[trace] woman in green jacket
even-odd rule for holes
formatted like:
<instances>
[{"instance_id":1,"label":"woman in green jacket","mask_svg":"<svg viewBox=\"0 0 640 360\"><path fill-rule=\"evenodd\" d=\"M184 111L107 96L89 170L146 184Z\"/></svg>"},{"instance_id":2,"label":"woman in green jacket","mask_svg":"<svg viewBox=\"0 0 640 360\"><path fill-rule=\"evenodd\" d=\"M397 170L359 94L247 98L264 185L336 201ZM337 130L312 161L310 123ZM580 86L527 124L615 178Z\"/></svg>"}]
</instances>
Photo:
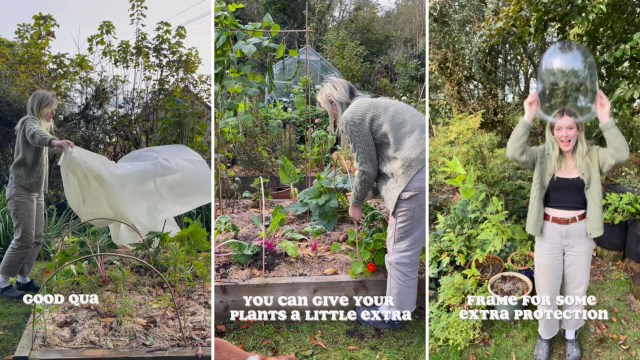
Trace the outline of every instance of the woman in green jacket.
<instances>
[{"instance_id":1,"label":"woman in green jacket","mask_svg":"<svg viewBox=\"0 0 640 360\"><path fill-rule=\"evenodd\" d=\"M534 350L534 359L551 359L551 340L562 327L564 333L567 359L581 359L581 353L576 332L584 323L584 317L579 316L584 306L560 304L560 288L562 283L565 297L585 297L588 288L592 253L595 247L594 238L603 234L601 176L615 165L626 161L629 155L628 144L610 116L610 102L603 92L599 91L596 98L595 109L607 147L588 146L584 135L584 124L575 122L576 114L569 108L558 109L553 115L554 121L546 125L545 145L533 147L527 146L527 140L539 104L537 94L532 92L524 102L524 116L512 133L507 145L507 156L521 165L534 170L526 227L527 232L535 236L535 283L537 295L548 300L548 304L537 306L546 314L550 314L562 305L563 311L561 321L551 315L539 319L538 328L539 338Z\"/></svg>"},{"instance_id":2,"label":"woman in green jacket","mask_svg":"<svg viewBox=\"0 0 640 360\"><path fill-rule=\"evenodd\" d=\"M27 104L27 115L20 119L15 129L17 137L14 152L14 162L10 168L9 181L6 191L7 207L11 215L14 227L14 237L4 256L0 265L0 298L7 298L21 300L25 292L37 293L40 288L29 276L41 245L44 225L44 194L47 190L48 164L48 148L62 149L75 147L72 141L55 138L51 133L54 127L53 117L58 104L55 94L45 90L37 90L30 97ZM18 276L16 289L10 284L9 278Z\"/></svg>"}]
</instances>

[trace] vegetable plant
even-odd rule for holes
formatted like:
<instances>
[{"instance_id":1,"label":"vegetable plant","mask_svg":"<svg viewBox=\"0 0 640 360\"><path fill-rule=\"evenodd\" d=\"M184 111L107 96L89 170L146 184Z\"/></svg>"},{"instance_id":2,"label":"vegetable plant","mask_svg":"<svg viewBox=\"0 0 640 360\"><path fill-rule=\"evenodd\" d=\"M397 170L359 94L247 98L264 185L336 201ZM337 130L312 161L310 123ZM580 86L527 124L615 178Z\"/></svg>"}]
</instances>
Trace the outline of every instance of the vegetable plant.
<instances>
[{"instance_id":1,"label":"vegetable plant","mask_svg":"<svg viewBox=\"0 0 640 360\"><path fill-rule=\"evenodd\" d=\"M311 249L314 253L317 249L318 241L319 236L320 236L326 232L326 228L316 225L312 225L314 226L309 226L302 230L302 232L310 236L311 238Z\"/></svg>"},{"instance_id":2,"label":"vegetable plant","mask_svg":"<svg viewBox=\"0 0 640 360\"><path fill-rule=\"evenodd\" d=\"M351 277L370 276L377 266L384 267L386 250L385 246L387 234L387 220L382 213L367 205L363 207L363 218L359 233L354 229L349 229L347 236L347 244L353 247L353 251L349 255L352 261L352 267L349 272Z\"/></svg>"},{"instance_id":3,"label":"vegetable plant","mask_svg":"<svg viewBox=\"0 0 640 360\"><path fill-rule=\"evenodd\" d=\"M320 225L329 231L333 230L340 216L345 213L347 206L346 192L350 191L350 187L348 175L338 175L334 172L330 171L330 165L325 167L322 173L317 175L312 186L300 192L296 203L287 207L287 211L293 212L296 215L301 215L309 211L311 214L311 221L312 225Z\"/></svg>"},{"instance_id":4,"label":"vegetable plant","mask_svg":"<svg viewBox=\"0 0 640 360\"><path fill-rule=\"evenodd\" d=\"M295 204L298 194L298 190L295 186L295 184L301 181L302 177L298 172L294 164L286 157L283 156L278 159L279 165L279 178L281 184L286 185L290 187L291 198Z\"/></svg>"},{"instance_id":5,"label":"vegetable plant","mask_svg":"<svg viewBox=\"0 0 640 360\"><path fill-rule=\"evenodd\" d=\"M260 236L265 243L267 250L271 251L275 249L277 241L284 244L277 244L281 248L291 257L297 257L297 244L282 239L289 238L298 240L304 238L302 235L295 233L291 227L285 226L286 222L286 213L284 207L280 205L277 205L272 212L269 224L264 232L260 231ZM262 229L262 221L258 216L254 216L252 219L257 227Z\"/></svg>"}]
</instances>

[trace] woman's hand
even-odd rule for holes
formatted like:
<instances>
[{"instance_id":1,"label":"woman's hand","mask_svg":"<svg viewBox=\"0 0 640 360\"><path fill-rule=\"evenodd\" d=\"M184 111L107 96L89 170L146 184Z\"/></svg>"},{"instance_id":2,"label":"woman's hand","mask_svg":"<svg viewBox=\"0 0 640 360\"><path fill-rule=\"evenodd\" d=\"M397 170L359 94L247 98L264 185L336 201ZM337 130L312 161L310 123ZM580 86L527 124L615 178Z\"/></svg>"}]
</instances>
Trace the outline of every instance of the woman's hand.
<instances>
[{"instance_id":1,"label":"woman's hand","mask_svg":"<svg viewBox=\"0 0 640 360\"><path fill-rule=\"evenodd\" d=\"M596 97L595 106L596 110L596 114L600 123L600 124L604 124L610 122L610 116L611 104L609 100L602 90L599 90Z\"/></svg>"},{"instance_id":2,"label":"woman's hand","mask_svg":"<svg viewBox=\"0 0 640 360\"><path fill-rule=\"evenodd\" d=\"M363 213L361 207L351 204L350 203L349 211L349 215L355 223L362 221Z\"/></svg>"},{"instance_id":3,"label":"woman's hand","mask_svg":"<svg viewBox=\"0 0 640 360\"><path fill-rule=\"evenodd\" d=\"M524 106L524 120L530 123L532 123L536 115L537 110L539 105L539 101L538 97L537 92L531 92L523 104Z\"/></svg>"},{"instance_id":4,"label":"woman's hand","mask_svg":"<svg viewBox=\"0 0 640 360\"><path fill-rule=\"evenodd\" d=\"M55 148L62 149L73 149L75 146L73 142L68 140L55 140L55 139L51 142L51 146Z\"/></svg>"}]
</instances>

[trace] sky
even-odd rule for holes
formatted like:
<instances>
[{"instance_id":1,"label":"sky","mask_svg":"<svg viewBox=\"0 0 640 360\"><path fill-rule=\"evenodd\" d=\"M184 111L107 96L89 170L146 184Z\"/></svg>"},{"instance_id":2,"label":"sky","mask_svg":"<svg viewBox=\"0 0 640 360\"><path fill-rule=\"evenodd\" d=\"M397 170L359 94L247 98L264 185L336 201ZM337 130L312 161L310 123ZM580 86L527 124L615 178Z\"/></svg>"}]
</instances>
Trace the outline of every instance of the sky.
<instances>
[{"instance_id":1,"label":"sky","mask_svg":"<svg viewBox=\"0 0 640 360\"><path fill-rule=\"evenodd\" d=\"M86 50L86 40L88 36L97 33L98 25L103 21L110 20L115 26L119 40L133 39L134 27L130 25L128 11L130 3L126 0L0 0L0 36L7 39L13 40L15 31L19 23L33 23L32 16L40 12L44 14L51 14L59 24L59 28L55 29L56 38L52 43L52 52L57 53L68 53L72 55L77 53L77 43L81 44L82 49ZM167 21L173 26L184 25L187 31L186 47L197 47L202 63L198 72L202 74L211 74L212 57L211 52L212 0L186 0L182 1L168 0L146 0L147 14L145 31L151 35L158 21Z\"/></svg>"}]
</instances>

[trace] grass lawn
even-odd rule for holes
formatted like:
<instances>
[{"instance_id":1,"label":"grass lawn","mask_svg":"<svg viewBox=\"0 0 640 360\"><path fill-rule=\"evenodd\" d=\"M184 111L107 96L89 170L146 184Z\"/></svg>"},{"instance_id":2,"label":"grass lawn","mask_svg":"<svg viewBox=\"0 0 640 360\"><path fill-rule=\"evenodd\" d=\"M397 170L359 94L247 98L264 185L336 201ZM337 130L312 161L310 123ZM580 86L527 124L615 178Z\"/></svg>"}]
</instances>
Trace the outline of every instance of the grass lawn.
<instances>
[{"instance_id":1,"label":"grass lawn","mask_svg":"<svg viewBox=\"0 0 640 360\"><path fill-rule=\"evenodd\" d=\"M20 302L0 299L0 358L4 358L13 355L16 349L27 324L28 319L33 310L33 306L24 304ZM41 284L44 277L43 270L44 262L36 262L31 275L37 283Z\"/></svg>"},{"instance_id":2,"label":"grass lawn","mask_svg":"<svg viewBox=\"0 0 640 360\"><path fill-rule=\"evenodd\" d=\"M27 321L32 312L32 307L19 302L0 299L0 358L4 358L8 356L13 355L16 349L26 325L27 325Z\"/></svg>"},{"instance_id":3,"label":"grass lawn","mask_svg":"<svg viewBox=\"0 0 640 360\"><path fill-rule=\"evenodd\" d=\"M608 310L609 320L588 320L578 333L584 360L597 360L640 359L640 301L632 295L635 285L621 269L620 263L612 263L595 257L592 266L591 283L587 294L596 296L597 304L586 309ZM537 321L524 320L511 323L500 321L485 321L483 325L484 339L462 351L456 351L448 347L430 348L429 360L440 359L444 360L457 359L531 359L534 347L537 340ZM564 343L558 335L553 342L553 360L564 359Z\"/></svg>"},{"instance_id":4,"label":"grass lawn","mask_svg":"<svg viewBox=\"0 0 640 360\"><path fill-rule=\"evenodd\" d=\"M423 310L419 310L412 321L405 328L396 331L386 330L376 330L363 327L355 322L323 321L297 323L289 322L241 322L224 324L226 331L222 335L219 331L216 336L224 338L234 344L242 347L247 351L270 355L274 353L278 355L295 353L298 359L367 359L409 360L418 359L422 360L426 358L425 335L426 327ZM318 345L311 345L311 336L325 345L326 349Z\"/></svg>"}]
</instances>

